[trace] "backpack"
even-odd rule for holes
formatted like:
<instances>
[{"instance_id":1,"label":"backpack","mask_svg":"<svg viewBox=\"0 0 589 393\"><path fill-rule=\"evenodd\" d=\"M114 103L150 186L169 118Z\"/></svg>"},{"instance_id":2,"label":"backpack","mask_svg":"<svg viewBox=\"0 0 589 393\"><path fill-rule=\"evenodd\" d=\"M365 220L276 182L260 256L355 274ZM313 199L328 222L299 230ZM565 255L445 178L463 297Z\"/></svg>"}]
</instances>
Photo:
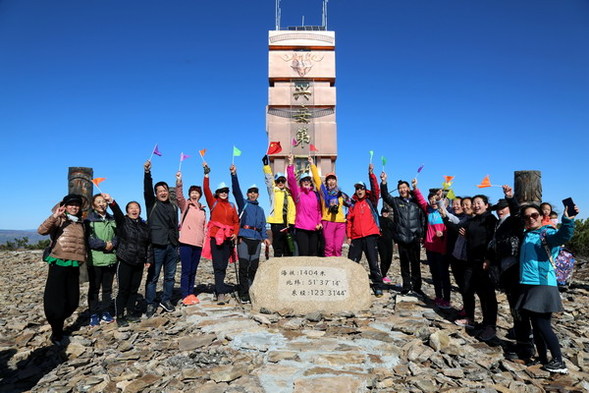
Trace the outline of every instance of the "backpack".
<instances>
[{"instance_id":1,"label":"backpack","mask_svg":"<svg viewBox=\"0 0 589 393\"><path fill-rule=\"evenodd\" d=\"M576 260L573 253L563 246L559 246L558 253L556 259L553 258L550 249L546 240L546 229L541 234L541 242L548 256L552 266L555 271L558 286L565 287L569 285L571 280Z\"/></svg>"}]
</instances>

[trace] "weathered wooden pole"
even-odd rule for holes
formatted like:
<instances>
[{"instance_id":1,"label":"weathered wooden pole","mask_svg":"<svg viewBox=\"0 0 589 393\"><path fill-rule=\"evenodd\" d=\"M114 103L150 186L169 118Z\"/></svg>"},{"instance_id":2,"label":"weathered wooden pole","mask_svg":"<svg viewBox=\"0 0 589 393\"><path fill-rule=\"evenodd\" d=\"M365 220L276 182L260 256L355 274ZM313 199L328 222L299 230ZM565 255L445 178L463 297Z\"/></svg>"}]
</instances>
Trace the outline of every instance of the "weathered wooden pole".
<instances>
[{"instance_id":1,"label":"weathered wooden pole","mask_svg":"<svg viewBox=\"0 0 589 393\"><path fill-rule=\"evenodd\" d=\"M80 195L86 199L83 207L84 215L85 215L91 207L93 189L93 185L92 181L93 177L93 169L86 167L68 167L68 193L72 193Z\"/></svg>"},{"instance_id":2,"label":"weathered wooden pole","mask_svg":"<svg viewBox=\"0 0 589 393\"><path fill-rule=\"evenodd\" d=\"M514 195L520 204L533 203L540 204L542 201L542 195L541 172L536 170L529 170L525 171L514 171Z\"/></svg>"}]
</instances>

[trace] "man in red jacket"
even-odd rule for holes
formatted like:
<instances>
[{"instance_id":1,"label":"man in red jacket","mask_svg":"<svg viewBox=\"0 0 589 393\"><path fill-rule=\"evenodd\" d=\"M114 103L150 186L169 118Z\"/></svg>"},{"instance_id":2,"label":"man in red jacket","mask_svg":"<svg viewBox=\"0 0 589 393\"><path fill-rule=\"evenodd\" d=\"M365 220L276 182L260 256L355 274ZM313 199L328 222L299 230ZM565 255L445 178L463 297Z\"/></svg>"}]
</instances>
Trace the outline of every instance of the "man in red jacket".
<instances>
[{"instance_id":1,"label":"man in red jacket","mask_svg":"<svg viewBox=\"0 0 589 393\"><path fill-rule=\"evenodd\" d=\"M355 193L352 198L352 205L349 210L347 217L346 231L349 247L348 258L359 263L363 252L366 256L370 270L370 277L372 281L374 293L376 297L382 297L383 293L382 288L383 284L382 277L378 262L378 256L377 241L380 235L377 208L380 192L376 176L373 173L373 164L369 164L369 175L371 190L366 190L366 186L364 182L358 182L354 185L355 189Z\"/></svg>"}]
</instances>

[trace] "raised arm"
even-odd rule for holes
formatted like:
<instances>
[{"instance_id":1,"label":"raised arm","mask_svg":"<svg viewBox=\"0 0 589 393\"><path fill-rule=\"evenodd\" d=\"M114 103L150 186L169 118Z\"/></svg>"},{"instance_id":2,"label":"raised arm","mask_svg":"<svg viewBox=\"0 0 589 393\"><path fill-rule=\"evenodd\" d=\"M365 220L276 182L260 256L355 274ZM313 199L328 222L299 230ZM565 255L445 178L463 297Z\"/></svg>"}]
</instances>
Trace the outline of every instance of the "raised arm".
<instances>
[{"instance_id":1,"label":"raised arm","mask_svg":"<svg viewBox=\"0 0 589 393\"><path fill-rule=\"evenodd\" d=\"M178 205L178 206L182 212L184 212L187 206L187 202L183 194L183 187L182 174L179 170L176 174L176 197Z\"/></svg>"},{"instance_id":2,"label":"raised arm","mask_svg":"<svg viewBox=\"0 0 589 393\"><path fill-rule=\"evenodd\" d=\"M373 164L369 164L369 179L371 190L370 198L375 208L377 207L379 198L380 198L380 190L377 179L374 173L373 172Z\"/></svg>"},{"instance_id":3,"label":"raised arm","mask_svg":"<svg viewBox=\"0 0 589 393\"><path fill-rule=\"evenodd\" d=\"M381 187L381 196L383 200L383 202L395 209L394 198L389 194L387 180L387 174L383 171L380 176L381 180L380 189Z\"/></svg>"},{"instance_id":4,"label":"raised arm","mask_svg":"<svg viewBox=\"0 0 589 393\"><path fill-rule=\"evenodd\" d=\"M292 197L295 202L295 204L299 197L299 191L294 170L294 162L293 164L294 159L292 154L291 153L288 157L287 176L287 180L292 196Z\"/></svg>"},{"instance_id":5,"label":"raised arm","mask_svg":"<svg viewBox=\"0 0 589 393\"><path fill-rule=\"evenodd\" d=\"M274 179L273 175L272 170L269 164L269 160L267 154L262 158L263 166L263 171L268 194L270 201L270 206L274 206Z\"/></svg>"},{"instance_id":6,"label":"raised arm","mask_svg":"<svg viewBox=\"0 0 589 393\"><path fill-rule=\"evenodd\" d=\"M242 191L241 191L237 175L237 171L235 165L232 164L230 168L232 187L232 192L237 204L240 213L242 212L245 206L245 202Z\"/></svg>"},{"instance_id":7,"label":"raised arm","mask_svg":"<svg viewBox=\"0 0 589 393\"><path fill-rule=\"evenodd\" d=\"M204 176L203 181L203 190L207 204L210 210L211 210L214 205L216 201L216 200L210 189L210 181L209 177L210 169L206 163L203 163Z\"/></svg>"},{"instance_id":8,"label":"raised arm","mask_svg":"<svg viewBox=\"0 0 589 393\"><path fill-rule=\"evenodd\" d=\"M151 161L147 160L144 164L144 198L146 206L146 211L149 212L151 211L154 205L156 200L153 188L153 182L151 174Z\"/></svg>"}]
</instances>

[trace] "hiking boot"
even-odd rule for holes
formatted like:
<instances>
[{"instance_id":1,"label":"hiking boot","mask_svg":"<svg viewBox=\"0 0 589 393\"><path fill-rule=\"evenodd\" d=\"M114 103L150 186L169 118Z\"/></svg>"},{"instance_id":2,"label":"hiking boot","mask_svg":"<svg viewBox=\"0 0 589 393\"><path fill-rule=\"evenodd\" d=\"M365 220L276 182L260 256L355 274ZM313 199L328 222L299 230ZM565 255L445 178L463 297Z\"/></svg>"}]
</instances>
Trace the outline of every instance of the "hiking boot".
<instances>
[{"instance_id":1,"label":"hiking boot","mask_svg":"<svg viewBox=\"0 0 589 393\"><path fill-rule=\"evenodd\" d=\"M194 304L190 296L192 296L193 295L189 295L182 299L182 301L181 301L184 306L189 306Z\"/></svg>"},{"instance_id":2,"label":"hiking boot","mask_svg":"<svg viewBox=\"0 0 589 393\"><path fill-rule=\"evenodd\" d=\"M136 323L141 321L141 317L137 315L133 314L129 314L126 316L126 320L131 323Z\"/></svg>"},{"instance_id":3,"label":"hiking boot","mask_svg":"<svg viewBox=\"0 0 589 393\"><path fill-rule=\"evenodd\" d=\"M420 289L417 289L412 291L412 294L419 298L424 299L428 299L427 295Z\"/></svg>"},{"instance_id":4,"label":"hiking boot","mask_svg":"<svg viewBox=\"0 0 589 393\"><path fill-rule=\"evenodd\" d=\"M479 333L478 338L483 341L489 341L496 337L496 328L492 326L487 326Z\"/></svg>"},{"instance_id":5,"label":"hiking boot","mask_svg":"<svg viewBox=\"0 0 589 393\"><path fill-rule=\"evenodd\" d=\"M405 288L403 288L400 293L403 295L405 295L409 294L410 290L411 289Z\"/></svg>"},{"instance_id":6,"label":"hiking boot","mask_svg":"<svg viewBox=\"0 0 589 393\"><path fill-rule=\"evenodd\" d=\"M100 318L99 318L98 314L92 314L90 317L89 327L90 326L92 327L99 326L100 322Z\"/></svg>"},{"instance_id":7,"label":"hiking boot","mask_svg":"<svg viewBox=\"0 0 589 393\"><path fill-rule=\"evenodd\" d=\"M155 313L157 308L154 304L149 304L147 305L146 316L147 318L151 318Z\"/></svg>"},{"instance_id":8,"label":"hiking boot","mask_svg":"<svg viewBox=\"0 0 589 393\"><path fill-rule=\"evenodd\" d=\"M468 328L472 328L474 327L474 323L468 318L461 318L463 319L458 319L453 322L458 326L460 326Z\"/></svg>"},{"instance_id":9,"label":"hiking boot","mask_svg":"<svg viewBox=\"0 0 589 393\"><path fill-rule=\"evenodd\" d=\"M107 323L111 323L115 320L109 312L104 312L101 317L101 321Z\"/></svg>"},{"instance_id":10,"label":"hiking boot","mask_svg":"<svg viewBox=\"0 0 589 393\"><path fill-rule=\"evenodd\" d=\"M239 295L239 299L242 304L249 304L251 301L249 295L245 294L247 295Z\"/></svg>"},{"instance_id":11,"label":"hiking boot","mask_svg":"<svg viewBox=\"0 0 589 393\"><path fill-rule=\"evenodd\" d=\"M192 304L199 304L200 302L199 298L193 294L189 295L190 300L191 298Z\"/></svg>"},{"instance_id":12,"label":"hiking boot","mask_svg":"<svg viewBox=\"0 0 589 393\"><path fill-rule=\"evenodd\" d=\"M446 310L452 309L452 307L451 302L447 300L441 299L440 304L437 306L441 309Z\"/></svg>"},{"instance_id":13,"label":"hiking boot","mask_svg":"<svg viewBox=\"0 0 589 393\"><path fill-rule=\"evenodd\" d=\"M389 284L393 282L392 281L389 277L384 277L383 279L383 283Z\"/></svg>"},{"instance_id":14,"label":"hiking boot","mask_svg":"<svg viewBox=\"0 0 589 393\"><path fill-rule=\"evenodd\" d=\"M163 301L159 304L162 309L167 312L171 312L175 311L175 308L172 303L168 300L164 301Z\"/></svg>"},{"instance_id":15,"label":"hiking boot","mask_svg":"<svg viewBox=\"0 0 589 393\"><path fill-rule=\"evenodd\" d=\"M225 305L229 300L228 296L225 294L218 294L217 299L217 305Z\"/></svg>"},{"instance_id":16,"label":"hiking boot","mask_svg":"<svg viewBox=\"0 0 589 393\"><path fill-rule=\"evenodd\" d=\"M378 288L375 288L374 290L374 294L377 298L381 298L383 296L383 292L382 289Z\"/></svg>"},{"instance_id":17,"label":"hiking boot","mask_svg":"<svg viewBox=\"0 0 589 393\"><path fill-rule=\"evenodd\" d=\"M554 373L567 374L568 370L564 362L565 361L553 359L551 361L545 364L542 368L547 371Z\"/></svg>"},{"instance_id":18,"label":"hiking boot","mask_svg":"<svg viewBox=\"0 0 589 393\"><path fill-rule=\"evenodd\" d=\"M125 327L129 326L129 322L128 321L124 316L121 316L116 318L117 326L121 328L121 327Z\"/></svg>"}]
</instances>

